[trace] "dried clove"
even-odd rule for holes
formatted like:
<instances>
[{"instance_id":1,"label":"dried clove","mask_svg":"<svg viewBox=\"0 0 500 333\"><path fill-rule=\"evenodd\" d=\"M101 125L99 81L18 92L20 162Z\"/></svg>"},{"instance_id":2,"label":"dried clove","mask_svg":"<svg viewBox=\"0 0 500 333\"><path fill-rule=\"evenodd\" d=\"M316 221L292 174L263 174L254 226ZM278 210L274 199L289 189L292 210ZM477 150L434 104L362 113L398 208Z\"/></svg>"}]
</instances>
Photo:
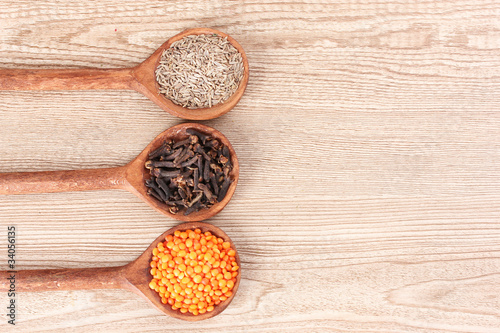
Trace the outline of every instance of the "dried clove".
<instances>
[{"instance_id":1,"label":"dried clove","mask_svg":"<svg viewBox=\"0 0 500 333\"><path fill-rule=\"evenodd\" d=\"M230 178L225 178L225 179L220 189L220 191L217 199L220 203L225 196L229 187L232 181L231 182Z\"/></svg>"},{"instance_id":2,"label":"dried clove","mask_svg":"<svg viewBox=\"0 0 500 333\"><path fill-rule=\"evenodd\" d=\"M218 196L219 190L219 185L218 187L217 182L214 174L212 173L210 173L210 182L214 191L214 193L217 197Z\"/></svg>"},{"instance_id":3,"label":"dried clove","mask_svg":"<svg viewBox=\"0 0 500 333\"><path fill-rule=\"evenodd\" d=\"M206 160L204 165L203 178L203 179L205 182L209 180L210 163L210 160Z\"/></svg>"},{"instance_id":4,"label":"dried clove","mask_svg":"<svg viewBox=\"0 0 500 333\"><path fill-rule=\"evenodd\" d=\"M181 163L181 167L186 167L191 165L195 163L196 163L199 158L199 156L197 155L195 156L189 160L183 163Z\"/></svg>"},{"instance_id":5,"label":"dried clove","mask_svg":"<svg viewBox=\"0 0 500 333\"><path fill-rule=\"evenodd\" d=\"M208 187L208 186L204 184L200 184L198 185L199 189L203 191L203 193L209 202L211 202L213 198L213 194L212 193Z\"/></svg>"},{"instance_id":6,"label":"dried clove","mask_svg":"<svg viewBox=\"0 0 500 333\"><path fill-rule=\"evenodd\" d=\"M167 198L171 196L170 190L169 190L168 186L163 178L155 178L156 182L159 188L165 193L166 197Z\"/></svg>"},{"instance_id":7,"label":"dried clove","mask_svg":"<svg viewBox=\"0 0 500 333\"><path fill-rule=\"evenodd\" d=\"M179 175L179 170L168 171L164 169L160 168L154 168L150 170L151 175L152 175L155 177L167 178L176 177Z\"/></svg>"},{"instance_id":8,"label":"dried clove","mask_svg":"<svg viewBox=\"0 0 500 333\"><path fill-rule=\"evenodd\" d=\"M150 188L149 188L147 192L147 194L155 198L159 201L165 201L160 196L154 189Z\"/></svg>"},{"instance_id":9,"label":"dried clove","mask_svg":"<svg viewBox=\"0 0 500 333\"><path fill-rule=\"evenodd\" d=\"M187 147L185 149L185 153L182 154L177 157L173 162L178 165L185 161L194 156L195 153Z\"/></svg>"},{"instance_id":10,"label":"dried clove","mask_svg":"<svg viewBox=\"0 0 500 333\"><path fill-rule=\"evenodd\" d=\"M175 164L173 162L169 161L155 161L149 160L145 163L145 167L148 169L157 168L174 168L175 166Z\"/></svg>"},{"instance_id":11,"label":"dried clove","mask_svg":"<svg viewBox=\"0 0 500 333\"><path fill-rule=\"evenodd\" d=\"M184 151L183 150L181 147L170 154L164 155L163 156L162 160L173 160Z\"/></svg>"},{"instance_id":12,"label":"dried clove","mask_svg":"<svg viewBox=\"0 0 500 333\"><path fill-rule=\"evenodd\" d=\"M166 155L170 153L171 153L171 148L168 142L166 140L161 146L149 154L149 158L151 159L159 157L161 155Z\"/></svg>"},{"instance_id":13,"label":"dried clove","mask_svg":"<svg viewBox=\"0 0 500 333\"><path fill-rule=\"evenodd\" d=\"M222 201L226 195L232 181L230 176L232 168L229 148L211 136L193 129L187 129L189 136L177 141L165 141L161 146L150 153L149 160L144 163L152 177L145 181L150 196L169 206L170 213L175 214L182 212L187 215L202 209L208 209L218 202Z\"/></svg>"},{"instance_id":14,"label":"dried clove","mask_svg":"<svg viewBox=\"0 0 500 333\"><path fill-rule=\"evenodd\" d=\"M207 140L210 136L205 134L201 133L194 129L187 129L186 131L188 134L197 136L202 143L205 144Z\"/></svg>"}]
</instances>

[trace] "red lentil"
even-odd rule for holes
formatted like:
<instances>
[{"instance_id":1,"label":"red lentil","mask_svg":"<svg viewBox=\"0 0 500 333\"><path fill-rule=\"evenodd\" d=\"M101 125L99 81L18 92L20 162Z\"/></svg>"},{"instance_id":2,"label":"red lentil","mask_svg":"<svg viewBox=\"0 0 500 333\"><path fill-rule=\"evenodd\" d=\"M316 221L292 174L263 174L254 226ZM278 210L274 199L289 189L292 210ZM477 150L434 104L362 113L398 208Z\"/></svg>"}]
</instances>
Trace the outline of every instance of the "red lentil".
<instances>
[{"instance_id":1,"label":"red lentil","mask_svg":"<svg viewBox=\"0 0 500 333\"><path fill-rule=\"evenodd\" d=\"M168 304L174 310L178 310L182 313L190 312L195 315L213 311L214 307L231 296L238 272L238 267L235 258L236 253L229 243L208 232L202 233L200 229L195 230L175 231L173 235L166 236L165 241L159 243L152 252L153 256L150 264L152 279L148 286L158 293L163 304Z\"/></svg>"}]
</instances>

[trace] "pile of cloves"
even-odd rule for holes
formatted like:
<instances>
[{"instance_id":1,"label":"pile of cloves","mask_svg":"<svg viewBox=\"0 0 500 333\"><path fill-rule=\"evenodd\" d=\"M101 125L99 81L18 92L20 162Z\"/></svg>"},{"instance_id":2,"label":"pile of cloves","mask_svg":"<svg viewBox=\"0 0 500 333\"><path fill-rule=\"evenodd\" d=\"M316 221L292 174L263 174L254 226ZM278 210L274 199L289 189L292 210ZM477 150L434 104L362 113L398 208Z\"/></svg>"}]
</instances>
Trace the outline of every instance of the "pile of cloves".
<instances>
[{"instance_id":1,"label":"pile of cloves","mask_svg":"<svg viewBox=\"0 0 500 333\"><path fill-rule=\"evenodd\" d=\"M186 139L176 142L172 140L166 141L158 148L149 154L149 160L145 163L145 167L150 170L151 178L144 183L148 188L148 194L169 206L170 213L175 214L184 209L184 216L201 209L210 207L223 200L232 181L230 175L232 168L229 149L217 139L193 129L185 130L189 135Z\"/></svg>"}]
</instances>

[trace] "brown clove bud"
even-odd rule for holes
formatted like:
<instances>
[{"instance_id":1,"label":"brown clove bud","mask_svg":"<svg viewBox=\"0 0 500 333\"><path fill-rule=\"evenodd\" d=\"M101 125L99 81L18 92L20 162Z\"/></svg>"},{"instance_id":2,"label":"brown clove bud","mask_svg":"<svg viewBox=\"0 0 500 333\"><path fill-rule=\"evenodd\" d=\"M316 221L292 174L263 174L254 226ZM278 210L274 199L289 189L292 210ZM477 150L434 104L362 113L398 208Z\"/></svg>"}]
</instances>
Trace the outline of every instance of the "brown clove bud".
<instances>
[{"instance_id":1,"label":"brown clove bud","mask_svg":"<svg viewBox=\"0 0 500 333\"><path fill-rule=\"evenodd\" d=\"M187 133L192 135L196 135L204 145L209 137L208 135L201 133L194 129L190 129L192 128L186 130Z\"/></svg>"}]
</instances>

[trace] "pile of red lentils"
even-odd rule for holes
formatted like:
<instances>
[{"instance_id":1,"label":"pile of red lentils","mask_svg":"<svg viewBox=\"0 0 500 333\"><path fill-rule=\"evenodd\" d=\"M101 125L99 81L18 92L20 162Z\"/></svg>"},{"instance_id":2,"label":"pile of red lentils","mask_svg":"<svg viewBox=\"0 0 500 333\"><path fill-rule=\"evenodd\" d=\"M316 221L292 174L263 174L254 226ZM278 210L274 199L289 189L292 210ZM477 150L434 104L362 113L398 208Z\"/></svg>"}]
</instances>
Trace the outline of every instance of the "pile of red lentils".
<instances>
[{"instance_id":1,"label":"pile of red lentils","mask_svg":"<svg viewBox=\"0 0 500 333\"><path fill-rule=\"evenodd\" d=\"M235 284L239 269L235 257L236 253L230 243L207 232L203 233L199 228L194 230L177 231L172 235L168 235L164 242L160 242L153 250L153 256L150 264L151 268L150 272L153 277L148 286L160 294L162 304L169 304L173 310L178 310L182 313L190 312L195 315L213 311L215 306L224 301L232 295L232 290Z\"/></svg>"}]
</instances>

